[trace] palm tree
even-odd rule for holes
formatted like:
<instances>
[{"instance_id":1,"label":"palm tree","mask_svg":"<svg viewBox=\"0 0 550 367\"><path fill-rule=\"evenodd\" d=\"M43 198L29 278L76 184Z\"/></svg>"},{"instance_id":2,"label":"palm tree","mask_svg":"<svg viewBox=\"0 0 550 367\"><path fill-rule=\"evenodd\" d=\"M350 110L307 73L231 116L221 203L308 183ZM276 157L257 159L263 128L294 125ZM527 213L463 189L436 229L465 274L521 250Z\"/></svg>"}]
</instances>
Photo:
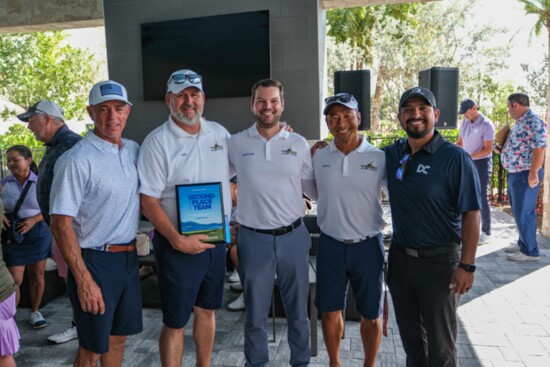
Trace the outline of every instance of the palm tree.
<instances>
[{"instance_id":1,"label":"palm tree","mask_svg":"<svg viewBox=\"0 0 550 367\"><path fill-rule=\"evenodd\" d=\"M548 40L548 53L547 57L550 57L550 0L517 0L523 4L526 14L535 14L538 18L533 27L533 31L536 36L540 35L544 28L545 30L546 28ZM543 203L544 207L542 225L542 234L547 237L550 237L550 168L547 164L548 168L545 170L543 198ZM550 59L547 63L548 77L547 82L548 86L547 95L547 100L546 121L550 122ZM550 158L550 150L547 149L546 158L547 162Z\"/></svg>"}]
</instances>

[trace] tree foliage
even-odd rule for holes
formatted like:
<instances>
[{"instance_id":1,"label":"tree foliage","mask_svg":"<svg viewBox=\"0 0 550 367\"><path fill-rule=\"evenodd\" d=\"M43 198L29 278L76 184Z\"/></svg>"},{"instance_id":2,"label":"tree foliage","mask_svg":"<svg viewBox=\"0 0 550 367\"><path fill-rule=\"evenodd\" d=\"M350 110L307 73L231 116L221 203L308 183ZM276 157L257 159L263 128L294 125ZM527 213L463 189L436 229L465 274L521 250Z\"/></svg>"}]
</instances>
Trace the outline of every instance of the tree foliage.
<instances>
[{"instance_id":1,"label":"tree foliage","mask_svg":"<svg viewBox=\"0 0 550 367\"><path fill-rule=\"evenodd\" d=\"M87 94L98 73L98 65L89 51L62 44L67 35L59 30L55 32L42 32L0 35L0 97L25 108L42 99L50 99L59 104L64 110L66 119L81 118L85 112ZM14 115L15 111L3 110L0 115L5 119Z\"/></svg>"}]
</instances>

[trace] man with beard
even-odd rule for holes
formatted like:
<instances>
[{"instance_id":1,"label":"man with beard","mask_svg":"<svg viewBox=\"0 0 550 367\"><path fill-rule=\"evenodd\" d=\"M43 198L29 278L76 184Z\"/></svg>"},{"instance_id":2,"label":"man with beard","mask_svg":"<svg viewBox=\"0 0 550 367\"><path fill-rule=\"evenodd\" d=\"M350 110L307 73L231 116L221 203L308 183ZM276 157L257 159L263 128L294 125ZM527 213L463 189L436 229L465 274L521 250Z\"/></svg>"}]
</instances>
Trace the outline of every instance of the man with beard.
<instances>
[{"instance_id":1,"label":"man with beard","mask_svg":"<svg viewBox=\"0 0 550 367\"><path fill-rule=\"evenodd\" d=\"M398 327L407 359L407 366L416 367L432 366L449 367L457 365L456 341L457 329L456 312L460 296L471 289L474 279L476 247L479 239L481 202L479 180L472 160L467 152L444 139L434 127L440 113L436 106L436 99L429 90L416 87L405 92L400 98L398 120L408 136L385 148L387 169L387 176L393 227L389 259L388 285L392 296Z\"/></svg>"},{"instance_id":2,"label":"man with beard","mask_svg":"<svg viewBox=\"0 0 550 367\"><path fill-rule=\"evenodd\" d=\"M288 323L288 340L290 348L290 365L295 366L307 366L310 360L309 331L307 308L309 283L308 276L309 265L308 258L311 242L309 234L302 221L305 210L302 195L304 185L313 188L313 174L308 143L302 136L285 130L279 123L284 108L283 85L277 81L267 79L256 82L252 88L251 107L256 123L247 130L231 137L229 145L230 162L234 167L239 180L238 201L239 205L235 219L240 225L237 239L240 277L243 284L246 313L245 336L244 348L247 367L265 366L269 359L267 336L267 317L270 306L275 275L277 275Z\"/></svg>"},{"instance_id":3,"label":"man with beard","mask_svg":"<svg viewBox=\"0 0 550 367\"><path fill-rule=\"evenodd\" d=\"M222 306L225 277L225 245L216 245L200 242L208 237L204 235L183 236L178 232L176 195L175 186L179 184L222 182L225 213L231 213L231 198L229 184L228 144L229 132L219 124L202 118L205 96L202 86L202 77L191 70L177 70L168 79L165 101L170 111L168 120L149 134L144 141L140 151L138 162L142 211L155 227L154 244L164 325L161 332L159 343L162 366L181 366L184 348L184 328L194 311L193 336L196 346L197 366L209 366L215 331L215 319L214 310Z\"/></svg>"}]
</instances>

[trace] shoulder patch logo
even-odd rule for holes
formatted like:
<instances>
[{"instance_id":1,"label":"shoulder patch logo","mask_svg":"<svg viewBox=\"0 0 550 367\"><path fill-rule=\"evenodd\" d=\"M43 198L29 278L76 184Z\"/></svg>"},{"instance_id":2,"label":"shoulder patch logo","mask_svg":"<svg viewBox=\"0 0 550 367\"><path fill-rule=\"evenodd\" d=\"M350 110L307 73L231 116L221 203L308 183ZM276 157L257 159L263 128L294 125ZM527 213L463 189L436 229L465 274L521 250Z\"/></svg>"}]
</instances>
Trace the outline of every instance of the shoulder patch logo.
<instances>
[{"instance_id":1,"label":"shoulder patch logo","mask_svg":"<svg viewBox=\"0 0 550 367\"><path fill-rule=\"evenodd\" d=\"M282 152L282 155L296 156L297 154L297 152L292 150L292 148L289 148L285 150L280 151Z\"/></svg>"},{"instance_id":2,"label":"shoulder patch logo","mask_svg":"<svg viewBox=\"0 0 550 367\"><path fill-rule=\"evenodd\" d=\"M378 168L374 162L371 162L365 165L360 165L360 169L363 170L373 171L377 171Z\"/></svg>"}]
</instances>

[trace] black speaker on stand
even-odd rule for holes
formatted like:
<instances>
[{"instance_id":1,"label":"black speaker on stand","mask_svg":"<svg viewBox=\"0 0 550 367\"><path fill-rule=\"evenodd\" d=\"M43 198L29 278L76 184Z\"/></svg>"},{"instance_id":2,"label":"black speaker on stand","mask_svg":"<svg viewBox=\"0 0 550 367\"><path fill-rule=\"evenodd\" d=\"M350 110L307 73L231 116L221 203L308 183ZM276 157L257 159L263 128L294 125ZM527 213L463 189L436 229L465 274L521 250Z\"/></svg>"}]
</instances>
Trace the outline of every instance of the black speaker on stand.
<instances>
[{"instance_id":1,"label":"black speaker on stand","mask_svg":"<svg viewBox=\"0 0 550 367\"><path fill-rule=\"evenodd\" d=\"M370 130L370 70L354 70L352 71L336 71L334 75L334 94L343 93L350 93L354 95L358 103L359 112L361 112L361 122L358 130Z\"/></svg>"},{"instance_id":2,"label":"black speaker on stand","mask_svg":"<svg viewBox=\"0 0 550 367\"><path fill-rule=\"evenodd\" d=\"M457 127L458 115L458 94L459 72L459 68L437 67L419 71L419 86L425 88L430 89L433 93L437 102L437 107L440 111L440 116L436 126L437 129L454 129Z\"/></svg>"}]
</instances>

